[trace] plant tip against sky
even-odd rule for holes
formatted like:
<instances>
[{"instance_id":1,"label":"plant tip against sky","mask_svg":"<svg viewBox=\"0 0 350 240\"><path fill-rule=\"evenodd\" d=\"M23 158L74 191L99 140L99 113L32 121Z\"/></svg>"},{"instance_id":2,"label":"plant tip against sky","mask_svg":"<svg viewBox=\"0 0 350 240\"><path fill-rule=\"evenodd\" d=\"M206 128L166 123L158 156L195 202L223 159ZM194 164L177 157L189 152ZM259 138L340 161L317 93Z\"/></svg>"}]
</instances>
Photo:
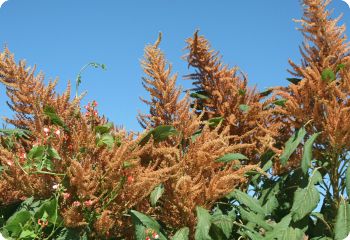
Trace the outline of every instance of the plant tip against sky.
<instances>
[{"instance_id":1,"label":"plant tip against sky","mask_svg":"<svg viewBox=\"0 0 350 240\"><path fill-rule=\"evenodd\" d=\"M160 47L173 67L173 72L178 72L178 84L184 86L184 90L190 88L190 81L183 81L183 76L191 71L183 60L185 41L197 29L206 36L214 48L220 50L225 62L232 66L238 65L242 71L248 75L250 85L256 85L261 90L278 85L287 85L286 77L291 77L287 72L289 58L297 62L301 58L297 45L303 40L300 32L296 31L297 24L291 19L300 19L302 11L299 1L294 0L282 1L278 0L258 1L230 1L226 0L218 2L193 0L189 1L184 0L172 1L167 0L129 1L124 2L107 0L100 1L36 0L9 0L0 9L0 20L2 27L0 34L0 46L6 46L16 54L16 61L25 58L30 66L37 65L37 69L43 71L47 80L59 77L58 91L63 91L69 79L74 84L79 71L84 65L92 62L103 63L109 68L105 71L97 71L89 67L83 74L83 80L79 88L80 93L89 90L81 105L93 100L99 102L99 112L106 115L109 119L118 125L123 125L128 130L142 130L136 119L138 112L147 113L147 107L138 98L147 95L141 84L143 74L140 63L145 45L155 41L160 30L163 34L163 40ZM334 16L345 13L340 23L350 22L349 8L344 1L334 0L329 7L335 9ZM0 97L1 116L8 116L12 114L5 104L7 97L3 93ZM4 90L2 85L0 90Z\"/></svg>"}]
</instances>

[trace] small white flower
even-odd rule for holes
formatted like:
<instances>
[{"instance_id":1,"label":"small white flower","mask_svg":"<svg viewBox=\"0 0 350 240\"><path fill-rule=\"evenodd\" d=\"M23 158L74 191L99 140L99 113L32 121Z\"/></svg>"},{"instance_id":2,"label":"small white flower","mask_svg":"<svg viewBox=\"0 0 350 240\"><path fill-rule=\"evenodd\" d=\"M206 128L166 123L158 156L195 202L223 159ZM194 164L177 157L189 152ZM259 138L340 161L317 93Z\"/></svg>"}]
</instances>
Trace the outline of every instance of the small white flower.
<instances>
[{"instance_id":1,"label":"small white flower","mask_svg":"<svg viewBox=\"0 0 350 240\"><path fill-rule=\"evenodd\" d=\"M50 131L50 129L46 127L44 127L43 130L47 135Z\"/></svg>"},{"instance_id":2,"label":"small white flower","mask_svg":"<svg viewBox=\"0 0 350 240\"><path fill-rule=\"evenodd\" d=\"M156 233L155 233L151 236L155 239L159 239L159 235Z\"/></svg>"},{"instance_id":3,"label":"small white flower","mask_svg":"<svg viewBox=\"0 0 350 240\"><path fill-rule=\"evenodd\" d=\"M60 186L60 184L54 184L52 188L55 190L57 190Z\"/></svg>"},{"instance_id":4,"label":"small white flower","mask_svg":"<svg viewBox=\"0 0 350 240\"><path fill-rule=\"evenodd\" d=\"M55 134L58 136L60 136L60 132L61 133L59 129L55 131Z\"/></svg>"},{"instance_id":5,"label":"small white flower","mask_svg":"<svg viewBox=\"0 0 350 240\"><path fill-rule=\"evenodd\" d=\"M0 232L0 240L5 240L5 239Z\"/></svg>"}]
</instances>

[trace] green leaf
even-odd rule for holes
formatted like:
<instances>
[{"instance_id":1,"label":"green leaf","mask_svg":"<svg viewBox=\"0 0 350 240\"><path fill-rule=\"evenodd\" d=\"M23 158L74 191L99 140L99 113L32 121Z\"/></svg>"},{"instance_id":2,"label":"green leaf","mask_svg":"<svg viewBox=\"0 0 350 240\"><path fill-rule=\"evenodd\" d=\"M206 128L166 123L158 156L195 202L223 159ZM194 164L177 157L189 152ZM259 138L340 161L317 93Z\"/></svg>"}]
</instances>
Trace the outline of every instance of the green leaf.
<instances>
[{"instance_id":1,"label":"green leaf","mask_svg":"<svg viewBox=\"0 0 350 240\"><path fill-rule=\"evenodd\" d=\"M347 196L350 196L350 164L348 164L346 172L345 181L346 179L346 188Z\"/></svg>"},{"instance_id":2,"label":"green leaf","mask_svg":"<svg viewBox=\"0 0 350 240\"><path fill-rule=\"evenodd\" d=\"M195 240L210 240L212 239L209 234L211 223L211 217L208 211L208 210L205 209L201 207L197 206L196 208L197 216L197 224L195 234Z\"/></svg>"},{"instance_id":3,"label":"green leaf","mask_svg":"<svg viewBox=\"0 0 350 240\"><path fill-rule=\"evenodd\" d=\"M140 140L139 145L143 146L144 145L149 141L152 136L156 142L160 142L165 140L170 136L178 134L177 130L172 126L168 125L161 125L151 130Z\"/></svg>"},{"instance_id":4,"label":"green leaf","mask_svg":"<svg viewBox=\"0 0 350 240\"><path fill-rule=\"evenodd\" d=\"M289 100L285 99L279 99L275 101L274 100L273 104L276 105L283 107L285 106L285 103Z\"/></svg>"},{"instance_id":5,"label":"green leaf","mask_svg":"<svg viewBox=\"0 0 350 240\"><path fill-rule=\"evenodd\" d=\"M271 196L270 194L267 200L263 206L264 209L266 213L272 213L279 205L278 199L277 199L275 194L271 194Z\"/></svg>"},{"instance_id":6,"label":"green leaf","mask_svg":"<svg viewBox=\"0 0 350 240\"><path fill-rule=\"evenodd\" d=\"M172 240L188 240L189 238L189 228L187 227L182 227L184 228L179 229L172 238Z\"/></svg>"},{"instance_id":7,"label":"green leaf","mask_svg":"<svg viewBox=\"0 0 350 240\"><path fill-rule=\"evenodd\" d=\"M205 94L207 93L203 91L199 91L197 92L192 93L191 92L190 97L199 99L204 100L206 100L210 98Z\"/></svg>"},{"instance_id":8,"label":"green leaf","mask_svg":"<svg viewBox=\"0 0 350 240\"><path fill-rule=\"evenodd\" d=\"M139 220L142 224L149 228L151 228L157 231L161 230L160 229L160 227L159 223L152 218L146 215L135 210L130 210L132 216Z\"/></svg>"},{"instance_id":9,"label":"green leaf","mask_svg":"<svg viewBox=\"0 0 350 240\"><path fill-rule=\"evenodd\" d=\"M336 218L335 227L334 225L335 240L341 240L345 239L348 235L350 231L350 205L343 199L341 199Z\"/></svg>"},{"instance_id":10,"label":"green leaf","mask_svg":"<svg viewBox=\"0 0 350 240\"><path fill-rule=\"evenodd\" d=\"M298 84L302 79L296 78L287 78L288 81L294 84Z\"/></svg>"},{"instance_id":11,"label":"green leaf","mask_svg":"<svg viewBox=\"0 0 350 240\"><path fill-rule=\"evenodd\" d=\"M249 111L250 107L248 105L242 104L240 106L239 104L239 109L243 112L245 113Z\"/></svg>"},{"instance_id":12,"label":"green leaf","mask_svg":"<svg viewBox=\"0 0 350 240\"><path fill-rule=\"evenodd\" d=\"M227 237L225 238L229 238L231 234L233 226L233 223L234 219L230 216L228 215L224 215L220 209L216 209L211 218L211 223L221 229L224 234Z\"/></svg>"},{"instance_id":13,"label":"green leaf","mask_svg":"<svg viewBox=\"0 0 350 240\"><path fill-rule=\"evenodd\" d=\"M28 152L27 156L29 159L38 160L42 160L45 155L45 147L43 146L35 146Z\"/></svg>"},{"instance_id":14,"label":"green leaf","mask_svg":"<svg viewBox=\"0 0 350 240\"><path fill-rule=\"evenodd\" d=\"M316 170L314 170L309 180L309 181L308 185L304 188L299 188L295 191L293 203L291 211L292 213L293 221L295 222L302 219L303 218L308 214L312 212L317 206L319 202L320 198L320 194L314 184L318 183L322 178L321 174Z\"/></svg>"},{"instance_id":15,"label":"green leaf","mask_svg":"<svg viewBox=\"0 0 350 240\"><path fill-rule=\"evenodd\" d=\"M345 64L339 64L336 69L337 72L340 70L344 69L346 66Z\"/></svg>"},{"instance_id":16,"label":"green leaf","mask_svg":"<svg viewBox=\"0 0 350 240\"><path fill-rule=\"evenodd\" d=\"M273 90L272 89L268 89L266 90L259 93L259 94L261 97L265 97L271 94Z\"/></svg>"},{"instance_id":17,"label":"green leaf","mask_svg":"<svg viewBox=\"0 0 350 240\"><path fill-rule=\"evenodd\" d=\"M255 213L253 212L247 211L242 207L239 206L238 208L242 218L247 221L258 225L268 231L273 229L273 227L267 223L266 222L263 216Z\"/></svg>"},{"instance_id":18,"label":"green leaf","mask_svg":"<svg viewBox=\"0 0 350 240\"><path fill-rule=\"evenodd\" d=\"M95 128L95 132L100 134L101 135L105 134L110 132L110 131L113 127L113 123L109 122L103 125L97 126Z\"/></svg>"},{"instance_id":19,"label":"green leaf","mask_svg":"<svg viewBox=\"0 0 350 240\"><path fill-rule=\"evenodd\" d=\"M195 142L196 138L200 136L202 132L202 130L200 129L196 131L191 137L191 141L194 142Z\"/></svg>"},{"instance_id":20,"label":"green leaf","mask_svg":"<svg viewBox=\"0 0 350 240\"><path fill-rule=\"evenodd\" d=\"M155 207L157 202L164 192L164 188L163 184L158 185L151 193L150 196L151 205L154 207Z\"/></svg>"},{"instance_id":21,"label":"green leaf","mask_svg":"<svg viewBox=\"0 0 350 240\"><path fill-rule=\"evenodd\" d=\"M47 152L49 157L52 159L56 159L61 160L61 158L58 153L57 150L52 147L48 147L48 148Z\"/></svg>"},{"instance_id":22,"label":"green leaf","mask_svg":"<svg viewBox=\"0 0 350 240\"><path fill-rule=\"evenodd\" d=\"M48 215L47 218L48 221L53 224L57 224L62 221L62 220L58 214L58 205L57 200L56 198L52 198L52 199L44 201L35 213L34 216L37 219L41 219L46 214Z\"/></svg>"},{"instance_id":23,"label":"green leaf","mask_svg":"<svg viewBox=\"0 0 350 240\"><path fill-rule=\"evenodd\" d=\"M44 114L49 117L50 121L54 124L62 127L67 131L69 131L68 127L65 124L57 114L55 110L52 106L47 105L47 106L44 107Z\"/></svg>"},{"instance_id":24,"label":"green leaf","mask_svg":"<svg viewBox=\"0 0 350 240\"><path fill-rule=\"evenodd\" d=\"M248 158L242 154L238 153L229 153L215 160L217 162L230 162L234 160L247 160Z\"/></svg>"},{"instance_id":25,"label":"green leaf","mask_svg":"<svg viewBox=\"0 0 350 240\"><path fill-rule=\"evenodd\" d=\"M104 146L104 145L108 147L109 149L113 148L114 142L114 138L111 134L107 133L105 134L104 134L99 138L97 142L97 146Z\"/></svg>"},{"instance_id":26,"label":"green leaf","mask_svg":"<svg viewBox=\"0 0 350 240\"><path fill-rule=\"evenodd\" d=\"M301 167L304 174L306 174L310 166L311 168L312 154L312 150L313 144L316 139L320 134L321 133L314 133L306 142L304 146L303 156L301 164Z\"/></svg>"},{"instance_id":27,"label":"green leaf","mask_svg":"<svg viewBox=\"0 0 350 240\"><path fill-rule=\"evenodd\" d=\"M66 240L81 239L80 236L80 231L76 230L78 229L67 228L63 228L60 232L59 236L55 239L58 240Z\"/></svg>"},{"instance_id":28,"label":"green leaf","mask_svg":"<svg viewBox=\"0 0 350 240\"><path fill-rule=\"evenodd\" d=\"M20 210L22 211L18 211L9 218L6 223L4 227L8 232L10 232L13 237L19 236L22 230L22 226L23 226L31 219L31 215L29 211L25 210Z\"/></svg>"},{"instance_id":29,"label":"green leaf","mask_svg":"<svg viewBox=\"0 0 350 240\"><path fill-rule=\"evenodd\" d=\"M321 76L322 76L322 80L325 81L330 82L334 81L336 77L334 72L331 70L333 69L327 68L323 70Z\"/></svg>"},{"instance_id":30,"label":"green leaf","mask_svg":"<svg viewBox=\"0 0 350 240\"><path fill-rule=\"evenodd\" d=\"M278 239L285 240L303 240L304 238L304 232L300 229L290 227L283 231L280 238Z\"/></svg>"},{"instance_id":31,"label":"green leaf","mask_svg":"<svg viewBox=\"0 0 350 240\"><path fill-rule=\"evenodd\" d=\"M246 94L246 90L244 89L240 89L239 88L238 93L240 96L244 96Z\"/></svg>"},{"instance_id":32,"label":"green leaf","mask_svg":"<svg viewBox=\"0 0 350 240\"><path fill-rule=\"evenodd\" d=\"M23 231L22 231L19 237L21 239L27 239L25 238L30 239L35 239L37 236L34 231L29 230L25 230Z\"/></svg>"},{"instance_id":33,"label":"green leaf","mask_svg":"<svg viewBox=\"0 0 350 240\"><path fill-rule=\"evenodd\" d=\"M128 161L124 161L123 164L123 168L130 168L134 166L134 164L133 163Z\"/></svg>"},{"instance_id":34,"label":"green leaf","mask_svg":"<svg viewBox=\"0 0 350 240\"><path fill-rule=\"evenodd\" d=\"M290 137L290 139L286 142L283 154L280 156L280 160L283 166L285 166L288 160L293 153L301 142L306 134L306 131L304 127L303 127L296 131L294 135Z\"/></svg>"},{"instance_id":35,"label":"green leaf","mask_svg":"<svg viewBox=\"0 0 350 240\"><path fill-rule=\"evenodd\" d=\"M279 239L279 238L283 233L284 231L288 230L289 226L291 222L292 217L291 214L289 214L287 215L281 219L281 221L276 224L273 228L274 228L273 230L266 233L266 238L264 239L270 240L270 239L272 240Z\"/></svg>"},{"instance_id":36,"label":"green leaf","mask_svg":"<svg viewBox=\"0 0 350 240\"><path fill-rule=\"evenodd\" d=\"M17 138L29 138L29 136L31 132L28 130L16 128L14 129L0 129L0 133L4 134L6 136L10 136L12 135L16 137Z\"/></svg>"},{"instance_id":37,"label":"green leaf","mask_svg":"<svg viewBox=\"0 0 350 240\"><path fill-rule=\"evenodd\" d=\"M166 240L166 237L162 234L160 230L161 228L158 222L156 221L152 218L144 214L134 210L130 210L130 215L131 213L133 223L135 226L135 230L136 238L142 240L140 239L144 240L146 237L145 230L150 228L158 233L159 236L161 240Z\"/></svg>"},{"instance_id":38,"label":"green leaf","mask_svg":"<svg viewBox=\"0 0 350 240\"><path fill-rule=\"evenodd\" d=\"M210 127L215 127L219 125L224 119L223 117L214 117L216 118L212 118L208 120L208 123Z\"/></svg>"},{"instance_id":39,"label":"green leaf","mask_svg":"<svg viewBox=\"0 0 350 240\"><path fill-rule=\"evenodd\" d=\"M241 191L237 189L235 189L232 194L240 203L246 206L257 213L264 215L266 214L265 209L259 204L258 200Z\"/></svg>"}]
</instances>

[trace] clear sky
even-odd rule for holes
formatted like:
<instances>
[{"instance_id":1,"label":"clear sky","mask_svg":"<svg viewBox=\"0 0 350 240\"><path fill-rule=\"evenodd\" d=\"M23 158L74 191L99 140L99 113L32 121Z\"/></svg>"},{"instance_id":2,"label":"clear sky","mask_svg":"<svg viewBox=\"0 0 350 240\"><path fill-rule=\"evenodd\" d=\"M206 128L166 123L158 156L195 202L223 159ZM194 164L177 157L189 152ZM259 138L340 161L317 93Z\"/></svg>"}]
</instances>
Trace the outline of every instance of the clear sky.
<instances>
[{"instance_id":1,"label":"clear sky","mask_svg":"<svg viewBox=\"0 0 350 240\"><path fill-rule=\"evenodd\" d=\"M74 81L79 70L85 64L92 61L107 64L107 71L88 69L84 74L80 90L89 90L83 102L97 100L99 104L99 111L119 126L123 125L128 130L142 130L135 119L138 111L148 112L146 106L139 100L139 96L148 97L141 84L142 70L140 66L144 46L155 41L159 31L163 32L163 40L160 47L165 53L175 72L179 73L178 84L190 88L190 82L182 80L182 76L189 73L186 62L181 59L184 54L185 40L197 29L208 38L214 48L220 51L225 62L232 66L237 65L249 76L250 85L256 85L261 89L277 85L286 85L288 57L298 62L300 58L298 47L302 40L301 34L295 30L298 25L291 20L300 18L302 12L299 0L223 0L219 1L201 0L132 0L126 1L104 0L9 0L0 9L0 46L7 45L17 59L26 59L29 65L35 65L44 72L47 79L60 77L58 91L62 92L68 80ZM344 12L342 23L350 24L350 9L342 0L334 0L330 7L335 9L334 16ZM0 116L12 116L5 103L7 99L3 86L0 86Z\"/></svg>"}]
</instances>

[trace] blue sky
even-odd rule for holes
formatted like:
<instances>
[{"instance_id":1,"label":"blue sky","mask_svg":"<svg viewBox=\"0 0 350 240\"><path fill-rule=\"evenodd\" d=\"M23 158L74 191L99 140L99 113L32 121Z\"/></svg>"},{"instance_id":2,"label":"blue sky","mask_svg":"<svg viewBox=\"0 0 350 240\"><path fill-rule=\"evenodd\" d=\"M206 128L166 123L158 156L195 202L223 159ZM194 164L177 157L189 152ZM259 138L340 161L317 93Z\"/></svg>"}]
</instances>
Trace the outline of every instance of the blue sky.
<instances>
[{"instance_id":1,"label":"blue sky","mask_svg":"<svg viewBox=\"0 0 350 240\"><path fill-rule=\"evenodd\" d=\"M160 47L165 53L175 72L179 73L178 84L190 88L190 82L182 80L182 76L189 73L186 62L181 59L184 54L185 40L197 29L209 39L213 47L221 52L225 62L232 66L237 65L249 76L250 85L256 85L261 89L277 85L286 85L288 57L298 62L300 58L298 47L302 40L301 34L294 29L299 26L291 18L300 18L302 11L299 0L223 0L219 1L199 0L154 0L140 1L132 0L126 1L104 0L9 0L0 9L0 46L7 45L17 59L26 59L29 65L35 65L46 74L47 79L59 77L58 91L62 92L68 80L74 81L79 70L85 64L92 61L107 64L107 71L88 69L84 74L80 90L87 90L88 94L82 103L96 99L99 104L99 111L119 126L123 125L128 130L142 130L135 119L138 111L147 112L147 108L138 98L148 96L141 84L142 71L140 63L145 45L155 41L159 31L163 32L163 40ZM334 0L330 7L335 9L334 16L344 12L342 23L350 24L350 8L340 0ZM5 103L7 99L3 86L0 86L0 116L12 116Z\"/></svg>"}]
</instances>

